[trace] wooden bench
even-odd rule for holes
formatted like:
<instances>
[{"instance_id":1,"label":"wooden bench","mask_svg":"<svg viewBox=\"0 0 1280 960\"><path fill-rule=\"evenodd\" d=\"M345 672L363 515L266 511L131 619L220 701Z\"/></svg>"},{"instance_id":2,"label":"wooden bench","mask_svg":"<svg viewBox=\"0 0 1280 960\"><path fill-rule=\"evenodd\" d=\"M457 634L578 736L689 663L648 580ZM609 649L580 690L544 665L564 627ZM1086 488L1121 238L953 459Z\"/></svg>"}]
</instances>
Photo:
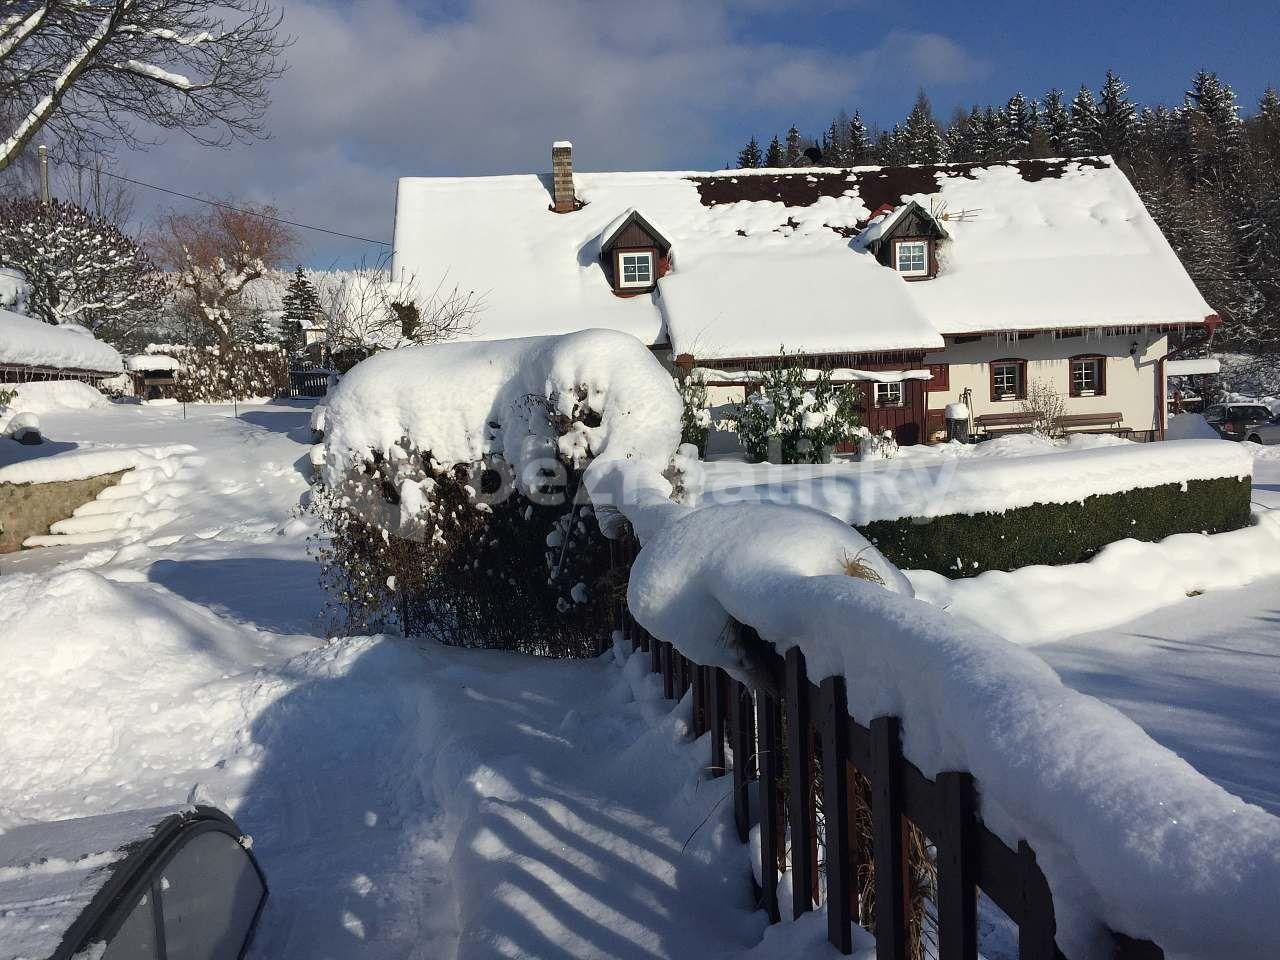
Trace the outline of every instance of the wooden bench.
<instances>
[{"instance_id":1,"label":"wooden bench","mask_svg":"<svg viewBox=\"0 0 1280 960\"><path fill-rule=\"evenodd\" d=\"M1063 430L1074 432L1094 432L1124 434L1132 433L1132 428L1122 427L1123 414L1119 412L1102 412L1064 415L1060 417L1058 423Z\"/></svg>"},{"instance_id":2,"label":"wooden bench","mask_svg":"<svg viewBox=\"0 0 1280 960\"><path fill-rule=\"evenodd\" d=\"M1029 412L1013 412L998 414L984 414L975 418L975 425L986 433L1000 432L1004 433L1029 432L1035 428L1036 414Z\"/></svg>"}]
</instances>

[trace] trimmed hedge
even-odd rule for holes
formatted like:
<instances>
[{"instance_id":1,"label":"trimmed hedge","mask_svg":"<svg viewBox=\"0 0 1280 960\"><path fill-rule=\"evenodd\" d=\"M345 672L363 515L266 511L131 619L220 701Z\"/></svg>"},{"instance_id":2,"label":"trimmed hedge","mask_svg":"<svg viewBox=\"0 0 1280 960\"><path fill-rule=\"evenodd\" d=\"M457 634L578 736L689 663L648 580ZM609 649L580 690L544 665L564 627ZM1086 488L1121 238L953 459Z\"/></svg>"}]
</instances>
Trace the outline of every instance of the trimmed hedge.
<instances>
[{"instance_id":1,"label":"trimmed hedge","mask_svg":"<svg viewBox=\"0 0 1280 960\"><path fill-rule=\"evenodd\" d=\"M928 569L952 578L973 576L988 570L1011 570L1035 564L1059 565L1087 561L1110 543L1127 538L1155 542L1173 534L1190 532L1221 533L1250 525L1251 480L1231 477L1136 489L1088 497L1082 501L1063 504L1036 504L999 513L954 514L933 518L905 518L889 521L876 521L856 528L894 563L905 569Z\"/></svg>"}]
</instances>

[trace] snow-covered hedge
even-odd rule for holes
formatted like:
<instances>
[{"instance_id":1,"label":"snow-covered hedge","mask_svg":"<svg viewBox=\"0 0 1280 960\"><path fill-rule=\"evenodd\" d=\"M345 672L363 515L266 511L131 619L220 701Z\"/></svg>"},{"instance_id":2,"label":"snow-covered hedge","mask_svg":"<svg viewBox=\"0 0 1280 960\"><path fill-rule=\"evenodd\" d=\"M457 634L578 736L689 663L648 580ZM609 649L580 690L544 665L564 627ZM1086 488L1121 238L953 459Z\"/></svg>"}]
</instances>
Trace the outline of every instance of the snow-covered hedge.
<instances>
[{"instance_id":1,"label":"snow-covered hedge","mask_svg":"<svg viewBox=\"0 0 1280 960\"><path fill-rule=\"evenodd\" d=\"M595 653L607 635L609 608L614 597L608 550L582 486L584 475L599 464L648 462L660 472L679 442L681 404L670 377L640 341L615 332L587 331L563 337L407 347L377 355L351 369L327 400L324 440L312 456L323 482L315 500L331 539L320 551L327 581L350 627L394 619L413 631L428 631L449 642L512 648L541 653Z\"/></svg>"},{"instance_id":2,"label":"snow-covered hedge","mask_svg":"<svg viewBox=\"0 0 1280 960\"><path fill-rule=\"evenodd\" d=\"M185 347L166 345L164 354L154 354L158 362L176 363L174 398L184 402L222 402L279 396L287 391L289 384L288 360L284 352L274 345L260 344L245 344L225 352L215 347Z\"/></svg>"},{"instance_id":3,"label":"snow-covered hedge","mask_svg":"<svg viewBox=\"0 0 1280 960\"><path fill-rule=\"evenodd\" d=\"M1088 560L1109 544L1126 539L1154 542L1179 533L1220 533L1240 529L1250 524L1251 485L1248 478L1225 477L1154 486L1142 486L1116 493L1092 495L1078 502L1035 504L999 512L962 513L926 518L905 518L873 522L857 528L900 567L929 570L951 577L973 576L989 570L1013 570L1037 564L1070 564Z\"/></svg>"}]
</instances>

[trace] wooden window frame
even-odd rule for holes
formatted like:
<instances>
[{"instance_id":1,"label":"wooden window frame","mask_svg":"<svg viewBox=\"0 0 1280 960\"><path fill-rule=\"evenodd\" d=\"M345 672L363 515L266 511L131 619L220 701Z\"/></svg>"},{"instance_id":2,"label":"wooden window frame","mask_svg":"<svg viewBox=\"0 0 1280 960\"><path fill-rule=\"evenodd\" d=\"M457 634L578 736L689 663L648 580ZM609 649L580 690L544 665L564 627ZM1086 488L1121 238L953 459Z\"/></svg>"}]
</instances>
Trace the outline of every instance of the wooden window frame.
<instances>
[{"instance_id":1,"label":"wooden window frame","mask_svg":"<svg viewBox=\"0 0 1280 960\"><path fill-rule=\"evenodd\" d=\"M996 403L1015 402L1025 400L1027 388L1027 360L1022 358L1001 358L989 362L989 381L991 402ZM1018 369L1018 388L1016 394L1011 397L998 394L996 388L996 367L1006 365L1015 365Z\"/></svg>"},{"instance_id":2,"label":"wooden window frame","mask_svg":"<svg viewBox=\"0 0 1280 960\"><path fill-rule=\"evenodd\" d=\"M906 392L902 381L878 381L873 384L873 404L876 409L896 409L906 406ZM879 389L883 387L897 387L898 400L890 402L882 402Z\"/></svg>"},{"instance_id":3,"label":"wooden window frame","mask_svg":"<svg viewBox=\"0 0 1280 960\"><path fill-rule=\"evenodd\" d=\"M1104 355L1096 354L1082 354L1069 358L1068 375L1069 396L1073 398L1082 397L1101 397L1106 396L1107 390L1107 359ZM1077 363L1092 363L1096 365L1096 376L1097 386L1094 391L1087 393L1083 392L1076 386L1075 369Z\"/></svg>"},{"instance_id":4,"label":"wooden window frame","mask_svg":"<svg viewBox=\"0 0 1280 960\"><path fill-rule=\"evenodd\" d=\"M651 289L657 281L657 260L656 251L651 248L632 249L620 249L616 251L616 289L630 291ZM624 266L623 261L625 257L643 257L647 259L649 266L649 274L648 279L642 282L638 281L625 281Z\"/></svg>"},{"instance_id":5,"label":"wooden window frame","mask_svg":"<svg viewBox=\"0 0 1280 960\"><path fill-rule=\"evenodd\" d=\"M905 278L921 278L930 276L930 271L932 258L931 249L931 242L926 238L910 238L894 239L893 244L892 255L894 268L897 273ZM900 268L900 249L906 245L918 245L923 247L924 257L924 266L919 270L911 270L905 271Z\"/></svg>"}]
</instances>

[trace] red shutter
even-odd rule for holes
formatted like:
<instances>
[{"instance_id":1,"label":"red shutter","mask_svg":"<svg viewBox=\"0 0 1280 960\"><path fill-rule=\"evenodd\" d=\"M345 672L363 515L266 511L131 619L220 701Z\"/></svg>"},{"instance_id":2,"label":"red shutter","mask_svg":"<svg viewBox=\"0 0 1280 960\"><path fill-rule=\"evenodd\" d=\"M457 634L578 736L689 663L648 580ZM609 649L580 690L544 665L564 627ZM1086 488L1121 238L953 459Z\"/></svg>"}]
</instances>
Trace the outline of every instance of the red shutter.
<instances>
[{"instance_id":1,"label":"red shutter","mask_svg":"<svg viewBox=\"0 0 1280 960\"><path fill-rule=\"evenodd\" d=\"M934 392L947 391L950 389L949 382L949 364L941 363L943 364L932 364L928 365L928 370L932 375L932 379L928 381L927 388L929 392Z\"/></svg>"}]
</instances>

